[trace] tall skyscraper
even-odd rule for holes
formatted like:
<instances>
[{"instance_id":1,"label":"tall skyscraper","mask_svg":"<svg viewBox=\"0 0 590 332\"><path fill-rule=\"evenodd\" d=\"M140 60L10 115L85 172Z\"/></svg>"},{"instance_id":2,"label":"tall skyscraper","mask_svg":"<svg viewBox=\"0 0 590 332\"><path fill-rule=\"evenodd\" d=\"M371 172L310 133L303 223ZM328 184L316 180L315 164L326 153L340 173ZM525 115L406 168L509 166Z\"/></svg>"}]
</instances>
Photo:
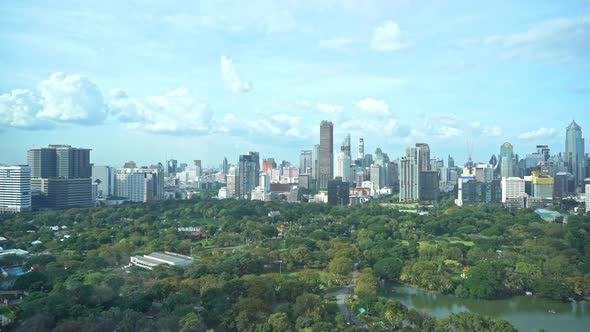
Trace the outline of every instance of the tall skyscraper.
<instances>
[{"instance_id":1,"label":"tall skyscraper","mask_svg":"<svg viewBox=\"0 0 590 332\"><path fill-rule=\"evenodd\" d=\"M350 184L347 182L343 182L341 178L337 177L339 178L329 180L327 189L328 195L328 204L333 205L349 205L350 201L350 194L349 196Z\"/></svg>"},{"instance_id":2,"label":"tall skyscraper","mask_svg":"<svg viewBox=\"0 0 590 332\"><path fill-rule=\"evenodd\" d=\"M133 169L129 168L121 168L116 170L115 181L116 185L115 194L118 197L122 197L134 202L149 202L164 199L164 177L162 171L158 169L138 168Z\"/></svg>"},{"instance_id":3,"label":"tall skyscraper","mask_svg":"<svg viewBox=\"0 0 590 332\"><path fill-rule=\"evenodd\" d=\"M512 144L505 142L500 149L500 173L501 177L511 177L515 176L515 158Z\"/></svg>"},{"instance_id":4,"label":"tall skyscraper","mask_svg":"<svg viewBox=\"0 0 590 332\"><path fill-rule=\"evenodd\" d=\"M319 190L324 190L324 191L328 189L328 181L333 179L333 164L334 160L333 153L333 124L331 121L327 121L323 120L320 125L320 136L319 159Z\"/></svg>"},{"instance_id":5,"label":"tall skyscraper","mask_svg":"<svg viewBox=\"0 0 590 332\"><path fill-rule=\"evenodd\" d=\"M31 167L24 165L17 166L0 166L0 214L7 213L17 213L29 211L32 209L31 198Z\"/></svg>"},{"instance_id":6,"label":"tall skyscraper","mask_svg":"<svg viewBox=\"0 0 590 332\"><path fill-rule=\"evenodd\" d=\"M419 154L419 170L422 171L426 171L430 170L430 152L429 145L425 143L416 143L416 147Z\"/></svg>"},{"instance_id":7,"label":"tall skyscraper","mask_svg":"<svg viewBox=\"0 0 590 332\"><path fill-rule=\"evenodd\" d=\"M300 154L299 171L300 174L310 174L312 170L312 150L302 150Z\"/></svg>"},{"instance_id":8,"label":"tall skyscraper","mask_svg":"<svg viewBox=\"0 0 590 332\"><path fill-rule=\"evenodd\" d=\"M364 140L363 138L359 138L358 149L358 159L360 160L364 160L365 157L364 152Z\"/></svg>"},{"instance_id":9,"label":"tall skyscraper","mask_svg":"<svg viewBox=\"0 0 590 332\"><path fill-rule=\"evenodd\" d=\"M259 154L258 152L249 152L249 155L240 155L239 163L238 168L238 184L237 188L238 194L238 198L250 199L252 190L259 185L259 175L260 171Z\"/></svg>"},{"instance_id":10,"label":"tall skyscraper","mask_svg":"<svg viewBox=\"0 0 590 332\"><path fill-rule=\"evenodd\" d=\"M350 134L346 134L346 135L343 142L341 146L341 152L342 152L347 156L350 158L351 158L351 138Z\"/></svg>"},{"instance_id":11,"label":"tall skyscraper","mask_svg":"<svg viewBox=\"0 0 590 332\"><path fill-rule=\"evenodd\" d=\"M237 168L234 166L230 166L228 170L227 178L226 180L227 194L227 198L233 198L237 197L238 191L238 185L239 185L237 177Z\"/></svg>"},{"instance_id":12,"label":"tall skyscraper","mask_svg":"<svg viewBox=\"0 0 590 332\"><path fill-rule=\"evenodd\" d=\"M567 127L566 134L566 163L568 171L573 175L576 186L581 186L583 182L585 174L584 169L584 140L582 137L582 131L580 126L573 120L572 123Z\"/></svg>"},{"instance_id":13,"label":"tall skyscraper","mask_svg":"<svg viewBox=\"0 0 590 332\"><path fill-rule=\"evenodd\" d=\"M430 162L430 150L428 144L424 143L416 143L415 147L410 147L406 149L406 156L400 160L400 194L399 196L400 202L412 202L420 200L420 172L429 172ZM434 188L434 184L432 182L433 175L429 175L427 178L429 181L428 188ZM421 176L424 180L427 177Z\"/></svg>"},{"instance_id":14,"label":"tall skyscraper","mask_svg":"<svg viewBox=\"0 0 590 332\"><path fill-rule=\"evenodd\" d=\"M314 182L314 186L315 186L317 190L317 181L319 174L319 156L320 146L321 145L317 144L313 146L312 155L312 173L311 171L312 178L312 182Z\"/></svg>"},{"instance_id":15,"label":"tall skyscraper","mask_svg":"<svg viewBox=\"0 0 590 332\"><path fill-rule=\"evenodd\" d=\"M66 145L49 145L48 148L30 149L27 154L29 166L33 169L31 183L33 195L33 207L62 209L76 207L87 207L92 206L92 169L90 163L90 149L76 148Z\"/></svg>"},{"instance_id":16,"label":"tall skyscraper","mask_svg":"<svg viewBox=\"0 0 590 332\"><path fill-rule=\"evenodd\" d=\"M376 163L370 166L370 180L373 184L373 189L377 190L381 189L383 187L382 166Z\"/></svg>"},{"instance_id":17,"label":"tall skyscraper","mask_svg":"<svg viewBox=\"0 0 590 332\"><path fill-rule=\"evenodd\" d=\"M590 213L590 184L586 184L585 187L585 206L587 214L589 211Z\"/></svg>"},{"instance_id":18,"label":"tall skyscraper","mask_svg":"<svg viewBox=\"0 0 590 332\"><path fill-rule=\"evenodd\" d=\"M222 165L222 171L224 174L228 174L229 169L227 157L224 157Z\"/></svg>"},{"instance_id":19,"label":"tall skyscraper","mask_svg":"<svg viewBox=\"0 0 590 332\"><path fill-rule=\"evenodd\" d=\"M341 177L344 182L352 182L351 161L350 156L346 155L346 153L341 151L336 156L335 164L334 169L334 177Z\"/></svg>"},{"instance_id":20,"label":"tall skyscraper","mask_svg":"<svg viewBox=\"0 0 590 332\"><path fill-rule=\"evenodd\" d=\"M171 159L167 161L167 166L166 170L167 170L166 176L175 176L178 171L178 160L172 159Z\"/></svg>"}]
</instances>

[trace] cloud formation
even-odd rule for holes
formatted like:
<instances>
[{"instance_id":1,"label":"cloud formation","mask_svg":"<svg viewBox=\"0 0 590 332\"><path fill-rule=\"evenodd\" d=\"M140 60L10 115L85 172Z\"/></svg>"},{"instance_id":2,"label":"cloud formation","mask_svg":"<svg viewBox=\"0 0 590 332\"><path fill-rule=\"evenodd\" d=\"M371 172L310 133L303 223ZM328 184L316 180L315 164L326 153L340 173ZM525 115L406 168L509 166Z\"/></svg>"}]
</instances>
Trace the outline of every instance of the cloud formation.
<instances>
[{"instance_id":1,"label":"cloud formation","mask_svg":"<svg viewBox=\"0 0 590 332\"><path fill-rule=\"evenodd\" d=\"M389 105L385 101L372 98L365 98L355 103L355 106L360 110L370 115L381 116L390 116Z\"/></svg>"},{"instance_id":2,"label":"cloud formation","mask_svg":"<svg viewBox=\"0 0 590 332\"><path fill-rule=\"evenodd\" d=\"M58 72L53 74L47 79L42 81L36 90L16 89L4 94L0 95L0 125L25 129L39 129L53 127L55 122L64 123L71 123L85 125L97 125L103 123L108 113L108 108L98 86L85 77L78 75L69 75Z\"/></svg>"},{"instance_id":3,"label":"cloud formation","mask_svg":"<svg viewBox=\"0 0 590 332\"><path fill-rule=\"evenodd\" d=\"M522 133L518 136L519 139L523 139L527 140L530 139L547 138L554 137L557 133L557 131L553 128L543 128L545 127L535 130L531 131Z\"/></svg>"},{"instance_id":4,"label":"cloud formation","mask_svg":"<svg viewBox=\"0 0 590 332\"><path fill-rule=\"evenodd\" d=\"M395 51L407 48L411 45L408 42L404 40L401 30L398 25L398 24L391 20L387 20L381 25L375 28L372 38L371 43L372 48L378 51L384 52L388 52Z\"/></svg>"},{"instance_id":5,"label":"cloud formation","mask_svg":"<svg viewBox=\"0 0 590 332\"><path fill-rule=\"evenodd\" d=\"M121 90L116 90L112 92L112 96L109 105L114 115L121 121L127 123L129 128L155 133L173 135L205 134L209 133L213 114L206 103L193 96L189 90L180 88L158 96L150 96L142 98L136 98L130 97Z\"/></svg>"},{"instance_id":6,"label":"cloud formation","mask_svg":"<svg viewBox=\"0 0 590 332\"><path fill-rule=\"evenodd\" d=\"M316 105L316 109L321 112L331 114L335 113L339 113L343 111L344 107L340 105L321 103L317 103Z\"/></svg>"},{"instance_id":7,"label":"cloud formation","mask_svg":"<svg viewBox=\"0 0 590 332\"><path fill-rule=\"evenodd\" d=\"M247 92L252 91L253 87L252 83L248 81L243 81L235 68L232 60L224 56L222 56L220 60L220 64L222 79L224 83L226 89L234 93Z\"/></svg>"}]
</instances>

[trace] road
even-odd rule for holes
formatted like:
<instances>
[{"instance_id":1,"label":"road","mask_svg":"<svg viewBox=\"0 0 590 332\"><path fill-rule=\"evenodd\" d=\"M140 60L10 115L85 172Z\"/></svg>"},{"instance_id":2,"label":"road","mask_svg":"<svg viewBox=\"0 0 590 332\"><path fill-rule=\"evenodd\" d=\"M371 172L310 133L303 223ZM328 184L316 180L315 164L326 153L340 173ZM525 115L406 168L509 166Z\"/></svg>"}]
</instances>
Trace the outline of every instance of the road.
<instances>
[{"instance_id":1,"label":"road","mask_svg":"<svg viewBox=\"0 0 590 332\"><path fill-rule=\"evenodd\" d=\"M346 301L352 294L354 288L358 279L360 273L357 268L357 263L354 266L351 282L348 286L344 287L337 291L329 294L336 297L337 305L340 311L348 322L352 321L356 325L360 325L361 323L355 313L351 313L347 305Z\"/></svg>"}]
</instances>

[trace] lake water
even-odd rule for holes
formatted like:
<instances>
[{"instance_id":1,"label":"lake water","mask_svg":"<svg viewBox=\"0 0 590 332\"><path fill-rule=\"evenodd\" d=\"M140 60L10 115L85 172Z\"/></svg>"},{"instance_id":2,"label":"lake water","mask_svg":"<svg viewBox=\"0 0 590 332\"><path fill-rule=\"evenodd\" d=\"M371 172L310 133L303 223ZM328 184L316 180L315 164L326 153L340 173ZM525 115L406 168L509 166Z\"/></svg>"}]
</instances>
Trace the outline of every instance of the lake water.
<instances>
[{"instance_id":1,"label":"lake water","mask_svg":"<svg viewBox=\"0 0 590 332\"><path fill-rule=\"evenodd\" d=\"M453 313L468 311L498 319L503 319L508 321L520 331L530 332L537 332L541 327L547 331L590 331L590 302L582 302L565 303L528 296L520 296L502 300L486 300L464 299L449 295L443 295L420 290L411 287L395 286L388 286L389 290L385 295L399 301L409 308L413 308L437 318L444 318Z\"/></svg>"}]
</instances>

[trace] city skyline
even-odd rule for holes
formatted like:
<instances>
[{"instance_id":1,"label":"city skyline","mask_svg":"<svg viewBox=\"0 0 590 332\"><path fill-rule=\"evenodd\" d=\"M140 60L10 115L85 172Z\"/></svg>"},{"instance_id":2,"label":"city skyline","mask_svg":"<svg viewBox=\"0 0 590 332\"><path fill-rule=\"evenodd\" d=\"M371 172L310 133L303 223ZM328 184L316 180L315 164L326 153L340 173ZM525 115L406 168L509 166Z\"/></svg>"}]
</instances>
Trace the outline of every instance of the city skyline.
<instances>
[{"instance_id":1,"label":"city skyline","mask_svg":"<svg viewBox=\"0 0 590 332\"><path fill-rule=\"evenodd\" d=\"M139 6L111 1L91 4L62 1L58 3L7 2L0 5L0 40L3 56L0 81L0 162L8 164L25 163L22 151L41 146L72 143L93 148L93 163L116 165L131 159L143 165L172 158L183 160L204 159L206 165L216 166L227 155L234 162L243 151L260 151L262 156L297 161L299 150L313 148L319 133L318 123L325 118L334 122L334 142L341 142L349 132L354 143L363 136L368 154L379 148L393 156L401 156L408 145L426 141L437 158L452 154L460 164L466 159L472 144L475 160L487 160L505 140L512 143L515 151L532 151L537 144L549 144L553 151L564 151L565 128L573 119L583 128L590 128L585 109L590 102L590 87L585 79L590 73L587 50L590 21L590 2L573 0L560 2L535 2L475 4L466 1L413 3L409 1L290 2L206 3L179 6L146 2ZM437 22L436 33L429 28L431 22Z\"/></svg>"}]
</instances>

